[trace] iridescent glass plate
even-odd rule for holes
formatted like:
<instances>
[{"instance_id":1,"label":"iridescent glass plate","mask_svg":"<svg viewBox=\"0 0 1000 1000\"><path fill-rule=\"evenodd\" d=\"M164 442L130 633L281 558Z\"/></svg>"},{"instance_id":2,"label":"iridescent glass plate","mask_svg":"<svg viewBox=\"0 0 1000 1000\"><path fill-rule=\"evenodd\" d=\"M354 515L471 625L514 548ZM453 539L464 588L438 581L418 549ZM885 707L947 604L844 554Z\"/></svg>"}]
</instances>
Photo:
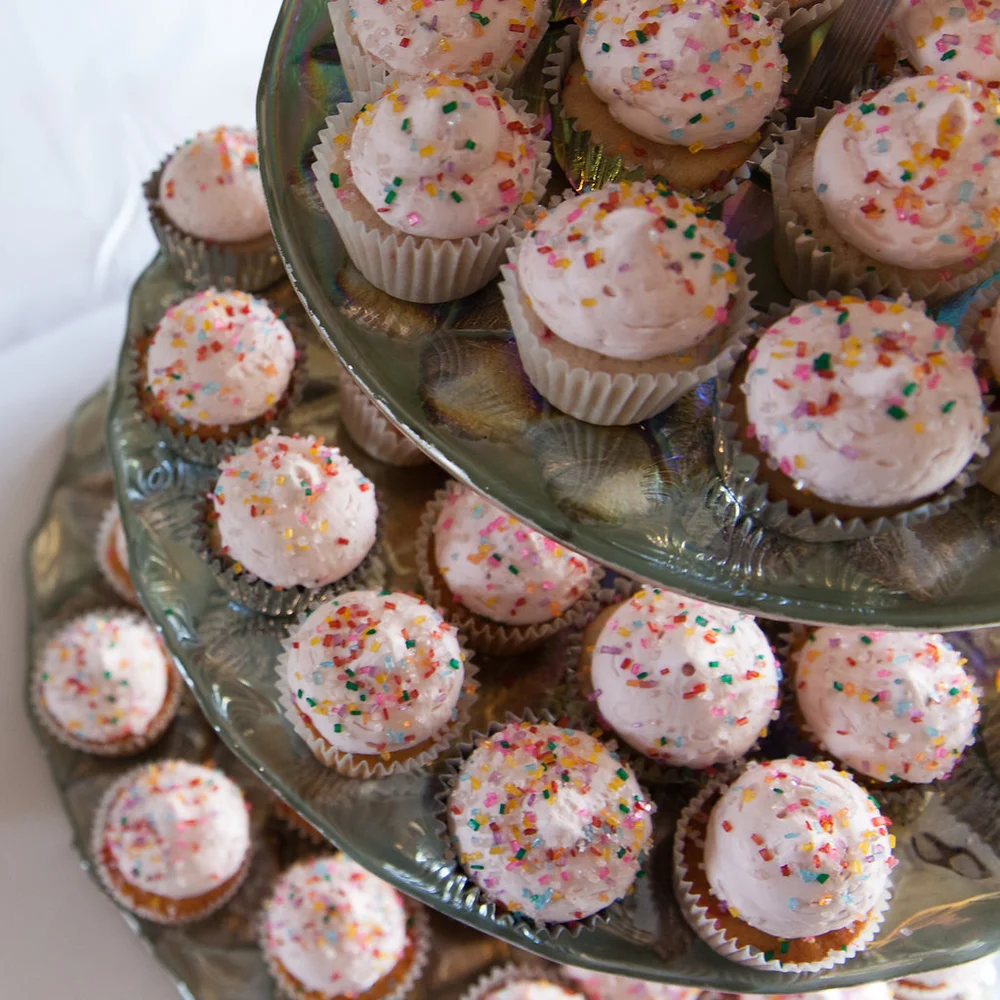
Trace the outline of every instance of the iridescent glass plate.
<instances>
[{"instance_id":1,"label":"iridescent glass plate","mask_svg":"<svg viewBox=\"0 0 1000 1000\"><path fill-rule=\"evenodd\" d=\"M346 259L343 246L317 195L311 172L312 148L325 117L348 95L323 0L284 0L261 77L258 108L262 167L273 227L293 284L327 341L378 404L438 463L544 532L621 571L685 593L775 618L897 627L968 628L1000 623L1000 575L995 572L1000 536L1000 499L978 487L949 513L914 529L895 530L861 542L821 545L802 543L753 526L722 488L712 456L711 419L713 387L706 384L659 417L632 428L600 428L560 414L536 396L522 370L496 287L467 299L434 307L405 304L371 287ZM762 306L787 300L770 256L770 194L750 183L727 208L741 249L752 259ZM530 75L524 95L539 107L538 74Z\"/></svg>"},{"instance_id":2,"label":"iridescent glass plate","mask_svg":"<svg viewBox=\"0 0 1000 1000\"><path fill-rule=\"evenodd\" d=\"M212 480L212 470L177 459L135 409L127 384L126 343L108 418L108 443L137 583L147 610L164 635L204 713L225 744L295 810L357 860L418 900L471 926L550 959L651 979L753 992L799 991L804 982L728 963L694 937L676 908L670 886L670 838L674 820L694 789L683 783L657 787L657 845L636 891L606 924L552 937L517 917L492 915L449 861L437 828L435 796L441 789L441 765L421 773L368 782L353 781L322 768L295 734L279 708L274 666L285 628L231 604L192 542L191 523L196 499ZM976 957L1000 946L1000 822L1000 739L985 737L940 792L887 805L896 825L899 859L893 904L882 934L863 956L804 985L808 989L879 979ZM316 333L305 332L310 378L301 404L289 415L286 429L312 432L338 444L375 483L383 505L383 526L392 587L406 590L416 585L414 538L420 511L445 474L436 468L395 470L364 457L340 431L336 385L337 362ZM507 713L563 704L567 643L557 637L531 655L507 660L479 658L481 692L470 728L481 730ZM167 305L184 293L159 260L139 279L130 309L128 338L140 337ZM996 699L993 679L1000 657L990 645L994 632L955 633L988 691L987 729ZM779 729L761 752L775 757L801 748L792 734ZM270 292L271 299L296 314L298 305L289 285Z\"/></svg>"}]
</instances>

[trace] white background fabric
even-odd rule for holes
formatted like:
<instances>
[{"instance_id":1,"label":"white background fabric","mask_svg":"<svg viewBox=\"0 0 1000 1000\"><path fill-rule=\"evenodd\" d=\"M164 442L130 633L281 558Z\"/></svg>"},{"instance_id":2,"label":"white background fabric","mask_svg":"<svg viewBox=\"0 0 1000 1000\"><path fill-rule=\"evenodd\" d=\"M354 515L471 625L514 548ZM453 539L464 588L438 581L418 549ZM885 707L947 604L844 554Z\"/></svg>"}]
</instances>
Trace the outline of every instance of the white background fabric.
<instances>
[{"instance_id":1,"label":"white background fabric","mask_svg":"<svg viewBox=\"0 0 1000 1000\"><path fill-rule=\"evenodd\" d=\"M172 983L82 871L44 761L23 714L22 684L25 667L23 556L25 541L59 462L67 420L78 403L108 378L121 340L128 288L155 251L140 192L141 183L168 150L196 131L223 123L252 126L258 73L280 0L171 0L163 4L134 0L7 0L0 40L0 339L0 425L7 429L2 482L0 657L0 996L28 1000L175 1000Z\"/></svg>"}]
</instances>

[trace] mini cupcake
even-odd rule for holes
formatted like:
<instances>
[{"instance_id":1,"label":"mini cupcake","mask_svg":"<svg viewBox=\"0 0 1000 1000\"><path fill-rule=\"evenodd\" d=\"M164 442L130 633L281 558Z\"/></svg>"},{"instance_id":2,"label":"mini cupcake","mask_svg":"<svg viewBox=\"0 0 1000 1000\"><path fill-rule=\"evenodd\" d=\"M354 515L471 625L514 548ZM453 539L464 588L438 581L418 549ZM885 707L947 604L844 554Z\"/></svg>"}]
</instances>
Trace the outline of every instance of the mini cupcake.
<instances>
[{"instance_id":1,"label":"mini cupcake","mask_svg":"<svg viewBox=\"0 0 1000 1000\"><path fill-rule=\"evenodd\" d=\"M431 11L427 5L416 6L406 0L335 0L328 5L344 75L352 94L380 89L392 78L421 78L429 74L461 74L489 78L505 86L524 68L543 38L549 19L549 6L542 0L478 0L473 10L461 0L435 3Z\"/></svg>"},{"instance_id":2,"label":"mini cupcake","mask_svg":"<svg viewBox=\"0 0 1000 1000\"><path fill-rule=\"evenodd\" d=\"M440 75L393 84L384 94L359 95L353 104L341 106L319 137L314 168L318 190L354 265L371 284L398 298L416 302L440 302L471 294L497 274L506 247L546 190L549 156L540 121L500 96L488 81Z\"/></svg>"},{"instance_id":3,"label":"mini cupcake","mask_svg":"<svg viewBox=\"0 0 1000 1000\"><path fill-rule=\"evenodd\" d=\"M530 223L529 231L512 250L501 288L522 364L535 389L555 407L591 424L616 425L634 424L660 412L697 384L731 369L741 351L753 315L746 262L736 252L721 223L706 218L690 200L656 185L624 183L567 198L550 211L540 211Z\"/></svg>"},{"instance_id":4,"label":"mini cupcake","mask_svg":"<svg viewBox=\"0 0 1000 1000\"><path fill-rule=\"evenodd\" d=\"M718 784L706 788L685 810L678 825L674 849L676 892L684 915L698 935L717 952L735 962L787 973L817 971L841 964L865 948L877 933L888 905L893 840L875 802L845 773L836 771L831 763L792 758L750 765L728 789Z\"/></svg>"},{"instance_id":5,"label":"mini cupcake","mask_svg":"<svg viewBox=\"0 0 1000 1000\"><path fill-rule=\"evenodd\" d=\"M105 579L122 599L136 606L140 604L130 573L126 539L117 502L112 502L106 510L99 529L95 554L98 566Z\"/></svg>"},{"instance_id":6,"label":"mini cupcake","mask_svg":"<svg viewBox=\"0 0 1000 1000\"><path fill-rule=\"evenodd\" d=\"M586 1000L698 1000L702 992L697 989L641 980L619 975L605 973L593 972L572 966L562 966L562 972L584 993Z\"/></svg>"},{"instance_id":7,"label":"mini cupcake","mask_svg":"<svg viewBox=\"0 0 1000 1000\"><path fill-rule=\"evenodd\" d=\"M268 425L290 405L297 358L296 346L288 328L266 303L244 292L207 289L168 309L150 336L137 346L139 401L143 412L165 433L169 444L192 461L210 462L231 450L235 442L267 432Z\"/></svg>"},{"instance_id":8,"label":"mini cupcake","mask_svg":"<svg viewBox=\"0 0 1000 1000\"><path fill-rule=\"evenodd\" d=\"M570 988L569 984L548 978L543 969L511 963L504 966L494 967L482 976L461 996L460 1000L588 1000L588 998Z\"/></svg>"},{"instance_id":9,"label":"mini cupcake","mask_svg":"<svg viewBox=\"0 0 1000 1000\"><path fill-rule=\"evenodd\" d=\"M839 988L817 991L806 994L789 994L771 995L722 993L710 991L701 994L700 1000L894 1000L894 994L888 983L877 982L855 987Z\"/></svg>"},{"instance_id":10,"label":"mini cupcake","mask_svg":"<svg viewBox=\"0 0 1000 1000\"><path fill-rule=\"evenodd\" d=\"M997 996L998 978L996 957L993 956L936 972L912 975L897 980L892 984L894 1000L992 1000Z\"/></svg>"},{"instance_id":11,"label":"mini cupcake","mask_svg":"<svg viewBox=\"0 0 1000 1000\"><path fill-rule=\"evenodd\" d=\"M385 572L380 559L372 554L377 538L378 508L374 486L335 448L325 446L321 439L284 436L275 432L220 463L217 484L209 495L205 523L205 549L221 582L235 600L264 614L291 615L333 593L351 590L359 585L380 586Z\"/></svg>"},{"instance_id":12,"label":"mini cupcake","mask_svg":"<svg viewBox=\"0 0 1000 1000\"><path fill-rule=\"evenodd\" d=\"M994 0L973 0L969 2L950 0L900 0L888 31L895 41L900 53L918 72L926 74L945 74L962 79L975 80L994 90L1000 88L1000 5Z\"/></svg>"},{"instance_id":13,"label":"mini cupcake","mask_svg":"<svg viewBox=\"0 0 1000 1000\"><path fill-rule=\"evenodd\" d=\"M720 418L716 423L716 456L724 477L761 523L805 540L822 541L873 534L890 524L914 524L946 509L970 481L964 471L974 457L985 453L986 418L972 357L958 346L952 328L937 324L921 310L904 302L867 301L847 297L800 305L765 331L729 384L720 386Z\"/></svg>"},{"instance_id":14,"label":"mini cupcake","mask_svg":"<svg viewBox=\"0 0 1000 1000\"><path fill-rule=\"evenodd\" d=\"M424 765L437 756L466 719L476 688L456 630L442 619L439 613L419 598L402 593L361 591L343 594L324 603L291 630L278 665L278 683L286 716L320 762L350 777L371 778Z\"/></svg>"},{"instance_id":15,"label":"mini cupcake","mask_svg":"<svg viewBox=\"0 0 1000 1000\"><path fill-rule=\"evenodd\" d=\"M35 662L32 696L37 716L57 739L74 749L103 756L121 756L138 753L152 745L162 735L175 717L182 693L181 682L150 622L128 611L96 611L75 618L54 634L45 644Z\"/></svg>"},{"instance_id":16,"label":"mini cupcake","mask_svg":"<svg viewBox=\"0 0 1000 1000\"><path fill-rule=\"evenodd\" d=\"M486 898L505 912L523 915L539 924L558 924L587 919L628 894L641 870L642 857L651 846L653 806L626 765L598 741L585 733L544 723L514 722L479 743L460 768L447 800L447 822L460 865Z\"/></svg>"},{"instance_id":17,"label":"mini cupcake","mask_svg":"<svg viewBox=\"0 0 1000 1000\"><path fill-rule=\"evenodd\" d=\"M341 419L351 438L366 454L389 465L407 467L428 464L431 460L395 427L368 398L347 370L342 368L338 373L339 398Z\"/></svg>"},{"instance_id":18,"label":"mini cupcake","mask_svg":"<svg viewBox=\"0 0 1000 1000\"><path fill-rule=\"evenodd\" d=\"M818 747L843 765L878 783L924 784L948 777L974 739L980 712L975 682L964 669L965 659L939 635L914 632L883 632L824 627L813 630L789 655L790 675L802 728Z\"/></svg>"},{"instance_id":19,"label":"mini cupcake","mask_svg":"<svg viewBox=\"0 0 1000 1000\"><path fill-rule=\"evenodd\" d=\"M776 260L783 282L803 299L811 292L848 291L880 292L937 302L983 281L1000 268L1000 107L996 94L976 83L931 76L900 79L836 112L818 111L816 118L800 119L795 130L785 136L771 171L775 210Z\"/></svg>"},{"instance_id":20,"label":"mini cupcake","mask_svg":"<svg viewBox=\"0 0 1000 1000\"><path fill-rule=\"evenodd\" d=\"M272 807L274 814L281 822L285 828L292 831L314 844L324 844L328 842L321 832L292 808L287 805L275 796L272 803Z\"/></svg>"},{"instance_id":21,"label":"mini cupcake","mask_svg":"<svg viewBox=\"0 0 1000 1000\"><path fill-rule=\"evenodd\" d=\"M236 893L248 870L251 846L248 807L238 786L221 771L182 760L169 760L147 764L125 774L105 795L97 812L93 833L93 857L100 879L118 902L136 915L157 923L179 925L199 920L221 907Z\"/></svg>"},{"instance_id":22,"label":"mini cupcake","mask_svg":"<svg viewBox=\"0 0 1000 1000\"><path fill-rule=\"evenodd\" d=\"M729 179L758 151L765 123L779 100L787 63L780 49L781 29L762 16L755 0L691 0L651 7L640 0L603 0L589 8L578 38L579 55L573 53L575 33L565 35L547 63L556 156L575 189L598 187L615 180L657 179L679 190L699 194L708 189L728 191Z\"/></svg>"},{"instance_id":23,"label":"mini cupcake","mask_svg":"<svg viewBox=\"0 0 1000 1000\"><path fill-rule=\"evenodd\" d=\"M586 630L578 672L582 687L592 701L603 724L637 752L667 766L705 769L737 761L747 754L778 714L780 673L768 641L752 617L665 591L641 590L630 599L606 609Z\"/></svg>"},{"instance_id":24,"label":"mini cupcake","mask_svg":"<svg viewBox=\"0 0 1000 1000\"><path fill-rule=\"evenodd\" d=\"M280 877L262 915L261 946L270 971L283 997L297 1000L403 1000L419 977L426 962L428 942L427 927L422 912L408 906L395 889L340 853L309 858L292 865Z\"/></svg>"},{"instance_id":25,"label":"mini cupcake","mask_svg":"<svg viewBox=\"0 0 1000 1000\"><path fill-rule=\"evenodd\" d=\"M513 655L528 650L558 632L583 622L594 610L603 568L527 526L469 487L452 482L426 508L417 541L418 565L422 587L431 602L465 633L474 649L501 655Z\"/></svg>"},{"instance_id":26,"label":"mini cupcake","mask_svg":"<svg viewBox=\"0 0 1000 1000\"><path fill-rule=\"evenodd\" d=\"M173 152L143 186L151 222L164 253L182 273L186 282L197 287L220 286L259 291L284 277L284 269L274 243L260 175L256 134L242 129L220 127L210 132L200 133Z\"/></svg>"}]
</instances>

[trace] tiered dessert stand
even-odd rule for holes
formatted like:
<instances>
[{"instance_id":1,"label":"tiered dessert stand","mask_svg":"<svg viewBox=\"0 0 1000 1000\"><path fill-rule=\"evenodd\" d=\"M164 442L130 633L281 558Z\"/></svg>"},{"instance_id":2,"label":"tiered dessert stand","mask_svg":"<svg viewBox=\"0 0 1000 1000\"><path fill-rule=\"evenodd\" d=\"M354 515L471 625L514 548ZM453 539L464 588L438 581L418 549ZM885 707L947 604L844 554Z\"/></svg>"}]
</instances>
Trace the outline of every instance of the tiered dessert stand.
<instances>
[{"instance_id":1,"label":"tiered dessert stand","mask_svg":"<svg viewBox=\"0 0 1000 1000\"><path fill-rule=\"evenodd\" d=\"M273 667L288 623L269 620L231 604L198 553L192 528L197 498L212 481L212 469L186 462L167 448L138 414L129 383L129 345L191 289L158 257L134 285L121 361L110 392L85 403L72 426L66 458L30 547L31 631L36 640L54 619L108 601L90 555L97 524L113 489L122 509L136 589L189 685L192 701L157 752L213 759L239 773L258 807L259 872L221 915L187 930L163 930L129 918L189 995L204 998L267 997L271 988L253 944L253 914L278 863L308 849L268 819L271 791L328 840L406 893L454 920L436 922L438 960L424 988L456 994L464 981L512 945L543 958L651 979L732 991L799 992L888 978L980 957L1000 948L1000 706L994 682L1000 659L1000 580L994 569L1000 546L1000 499L978 486L952 512L920 527L850 544L806 545L753 527L722 491L711 455L712 386L707 384L647 424L622 429L592 427L556 412L535 396L520 368L496 288L439 308L401 304L373 288L352 268L314 190L310 151L324 119L347 95L323 0L285 0L260 79L259 117L263 172L275 233L291 279L268 291L304 334L310 376L303 397L282 428L318 434L339 445L374 482L384 505L384 535L392 588L416 588L414 538L421 508L449 473L472 484L520 517L622 574L777 620L942 630L966 653L986 692L982 738L942 789L890 803L899 858L892 907L878 939L862 956L817 977L799 979L731 964L694 938L675 907L670 888L670 829L691 788L679 784L656 788L659 839L644 878L619 915L594 927L551 934L480 904L448 858L438 825L439 766L415 775L363 782L341 777L318 764L281 715ZM471 728L558 700L567 667L565 645L556 637L535 653L511 660L479 658L482 690ZM371 396L440 467L397 470L367 458L338 425L337 372L342 361ZM125 765L85 758L55 744L41 732L81 848L99 793ZM753 258L763 302L786 300L768 255L769 195L749 183L726 209L742 250ZM794 750L793 737L779 729L762 753ZM107 454L98 444L105 419Z\"/></svg>"}]
</instances>

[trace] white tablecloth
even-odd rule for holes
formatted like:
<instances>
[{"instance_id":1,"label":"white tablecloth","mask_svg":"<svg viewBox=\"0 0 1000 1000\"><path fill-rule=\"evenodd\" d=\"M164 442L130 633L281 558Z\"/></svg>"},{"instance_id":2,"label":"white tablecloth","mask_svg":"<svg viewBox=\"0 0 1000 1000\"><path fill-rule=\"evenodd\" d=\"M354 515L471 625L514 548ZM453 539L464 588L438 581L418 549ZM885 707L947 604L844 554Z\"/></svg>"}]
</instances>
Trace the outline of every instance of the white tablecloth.
<instances>
[{"instance_id":1,"label":"white tablecloth","mask_svg":"<svg viewBox=\"0 0 1000 1000\"><path fill-rule=\"evenodd\" d=\"M194 132L220 123L253 125L256 80L279 0L176 0L163 4L118 0L43 3L18 0L4 5L5 22L0 37L0 204L3 227L0 257L0 368L4 375L0 422L7 432L2 483L0 547L0 631L3 653L0 669L0 996L14 1000L176 1000L171 981L125 926L113 904L102 896L80 869L46 765L21 712L25 641L22 564L25 540L60 459L68 416L110 373L124 329L125 299L132 281L155 251L139 187L169 149Z\"/></svg>"}]
</instances>

